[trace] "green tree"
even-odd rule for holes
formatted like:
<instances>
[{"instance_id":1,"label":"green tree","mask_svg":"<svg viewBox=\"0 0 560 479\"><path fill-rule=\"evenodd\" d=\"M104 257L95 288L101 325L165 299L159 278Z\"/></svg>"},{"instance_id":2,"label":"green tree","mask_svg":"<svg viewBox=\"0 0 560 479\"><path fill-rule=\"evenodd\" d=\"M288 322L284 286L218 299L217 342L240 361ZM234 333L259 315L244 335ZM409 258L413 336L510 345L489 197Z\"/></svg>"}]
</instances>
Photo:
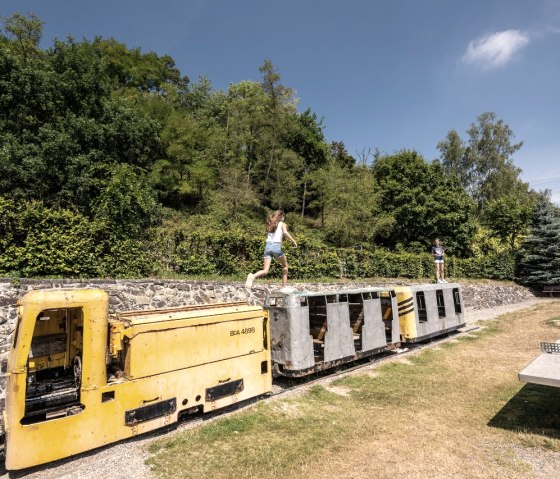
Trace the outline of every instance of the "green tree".
<instances>
[{"instance_id":1,"label":"green tree","mask_svg":"<svg viewBox=\"0 0 560 479\"><path fill-rule=\"evenodd\" d=\"M311 169L314 163L322 161L320 142L321 128L312 114L297 115L295 108L296 102L293 96L293 91L280 83L280 76L275 70L271 62L266 61L260 69L263 76L261 83L246 81L230 85L226 96L219 94L206 103L203 113L213 113L215 122L200 118L207 124L212 125L213 131L210 146L218 169L222 170L224 166L244 169L250 186L258 195L263 205L274 208L281 207L294 210L302 201L304 186L307 179L305 174L306 168Z\"/></svg>"},{"instance_id":2,"label":"green tree","mask_svg":"<svg viewBox=\"0 0 560 479\"><path fill-rule=\"evenodd\" d=\"M314 199L309 206L318 209L320 213L321 225L328 240L338 246L351 246L371 240L377 232L378 223L376 215L379 207L379 197L371 170L365 167L343 168L336 161L331 160L328 165L318 170L313 174L311 188Z\"/></svg>"},{"instance_id":3,"label":"green tree","mask_svg":"<svg viewBox=\"0 0 560 479\"><path fill-rule=\"evenodd\" d=\"M330 156L334 159L337 164L343 168L351 168L356 164L356 160L348 153L345 144L341 141L333 141L330 145L329 150Z\"/></svg>"},{"instance_id":4,"label":"green tree","mask_svg":"<svg viewBox=\"0 0 560 479\"><path fill-rule=\"evenodd\" d=\"M510 251L515 251L518 240L528 231L533 208L532 202L528 202L525 198L521 198L516 195L506 195L489 202L486 207L483 218L484 224L488 227L499 237L501 241L508 244Z\"/></svg>"},{"instance_id":5,"label":"green tree","mask_svg":"<svg viewBox=\"0 0 560 479\"><path fill-rule=\"evenodd\" d=\"M560 284L560 210L552 204L546 196L542 196L538 202L535 209L531 233L524 242L520 250L518 260L518 276L521 283L537 287L553 284Z\"/></svg>"},{"instance_id":6,"label":"green tree","mask_svg":"<svg viewBox=\"0 0 560 479\"><path fill-rule=\"evenodd\" d=\"M243 215L250 215L251 210L259 206L260 202L257 194L248 179L244 170L232 164L223 166L219 173L218 182L218 187L209 194L209 210L215 218L226 223L236 222Z\"/></svg>"},{"instance_id":7,"label":"green tree","mask_svg":"<svg viewBox=\"0 0 560 479\"><path fill-rule=\"evenodd\" d=\"M174 60L168 55L158 56L155 52L142 53L140 48L130 49L113 38L105 39L101 37L95 37L91 46L97 51L99 56L103 58L107 74L114 82L116 87L125 87L154 92L163 92L165 84L171 84L185 92L189 84L189 78L181 75L175 64Z\"/></svg>"},{"instance_id":8,"label":"green tree","mask_svg":"<svg viewBox=\"0 0 560 479\"><path fill-rule=\"evenodd\" d=\"M309 183L313 172L325 165L328 160L328 146L325 141L323 130L322 121L319 121L316 114L307 109L301 114L294 114L295 125L287 133L286 145L300 157L303 161L303 174L297 174L301 183L300 187L301 191L301 218L305 215L309 192Z\"/></svg>"},{"instance_id":9,"label":"green tree","mask_svg":"<svg viewBox=\"0 0 560 479\"><path fill-rule=\"evenodd\" d=\"M203 126L200 122L187 113L178 111L171 114L161 134L161 139L166 148L164 157L154 163L153 170L158 189L163 192L162 197L163 203L177 208L186 207L195 207L202 199L215 180L216 173L215 160L208 150L212 130Z\"/></svg>"},{"instance_id":10,"label":"green tree","mask_svg":"<svg viewBox=\"0 0 560 479\"><path fill-rule=\"evenodd\" d=\"M143 173L138 169L126 164L117 164L109 167L106 180L95 202L93 212L95 221L102 226L102 231L110 231L113 236L125 238L144 238L146 229L153 224L159 212L159 208L155 198L155 194L149 186Z\"/></svg>"},{"instance_id":11,"label":"green tree","mask_svg":"<svg viewBox=\"0 0 560 479\"><path fill-rule=\"evenodd\" d=\"M259 82L243 81L237 84L231 84L226 95L217 94L209 103L210 111L220 126L223 134L220 142L222 146L220 156L224 164L244 169L249 185L250 183L260 196L263 188L261 183L265 169L267 148L270 143L268 132L263 125L267 116L267 99Z\"/></svg>"},{"instance_id":12,"label":"green tree","mask_svg":"<svg viewBox=\"0 0 560 479\"><path fill-rule=\"evenodd\" d=\"M417 152L404 150L396 154L377 158L372 167L380 192L380 203L385 213L394 217L394 227L378 240L383 245L392 248L401 248L417 251L426 250L436 236L445 242L448 254L465 255L469 253L468 247L476 227L471 211L473 206L472 202L459 184L457 179L445 173L440 163L427 163Z\"/></svg>"},{"instance_id":13,"label":"green tree","mask_svg":"<svg viewBox=\"0 0 560 479\"><path fill-rule=\"evenodd\" d=\"M56 42L52 48L39 54L27 57L27 62L23 62L18 49L0 48L0 108L1 112L0 131L0 192L13 198L42 201L46 206L73 207L86 214L91 211L93 202L100 189L100 184L108 178L102 176L108 169L103 166L122 162L147 168L159 149L157 125L142 112L133 108L122 99L113 99L103 60L88 41L78 43L70 39ZM10 45L15 41L2 36L2 43Z\"/></svg>"},{"instance_id":14,"label":"green tree","mask_svg":"<svg viewBox=\"0 0 560 479\"><path fill-rule=\"evenodd\" d=\"M489 201L512 192L526 194L528 190L527 184L523 183L519 178L521 170L514 165L512 155L520 149L523 143L512 143L514 134L507 124L501 119L497 119L495 113L487 112L478 116L476 123L472 123L467 131L468 137L468 142L462 141L457 132L453 130L449 132L445 140L438 143L441 161L446 172L457 176L464 187L475 201L478 207L480 213Z\"/></svg>"},{"instance_id":15,"label":"green tree","mask_svg":"<svg viewBox=\"0 0 560 479\"><path fill-rule=\"evenodd\" d=\"M290 181L289 177L304 178L304 162L294 156L300 156L288 146L289 131L293 124L292 118L296 111L297 100L292 89L285 87L280 81L280 75L275 69L270 60L265 60L263 64L259 69L262 75L261 86L266 98L264 122L263 122L259 136L264 162L256 165L261 191L264 196L273 199L271 207L286 207L293 208L296 203L292 198L299 198L298 181ZM285 177L287 181L283 181L281 177Z\"/></svg>"},{"instance_id":16,"label":"green tree","mask_svg":"<svg viewBox=\"0 0 560 479\"><path fill-rule=\"evenodd\" d=\"M0 17L3 21L4 25L4 39L9 39L9 44L15 48L18 52L20 57L25 65L30 56L40 54L39 45L42 35L44 23L39 18L32 14L27 16L17 13L7 18ZM0 39L0 44L5 42Z\"/></svg>"}]
</instances>

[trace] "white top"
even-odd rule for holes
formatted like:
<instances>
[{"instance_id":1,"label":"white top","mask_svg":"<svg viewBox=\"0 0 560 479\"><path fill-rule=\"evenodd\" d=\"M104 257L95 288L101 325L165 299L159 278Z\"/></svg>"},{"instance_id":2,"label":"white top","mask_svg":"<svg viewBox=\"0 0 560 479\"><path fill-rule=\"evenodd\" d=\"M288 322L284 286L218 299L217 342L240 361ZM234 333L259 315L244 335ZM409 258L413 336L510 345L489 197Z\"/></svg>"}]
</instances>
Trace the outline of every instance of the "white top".
<instances>
[{"instance_id":1,"label":"white top","mask_svg":"<svg viewBox=\"0 0 560 479\"><path fill-rule=\"evenodd\" d=\"M269 242L277 243L281 243L283 238L283 231L282 227L283 223L284 222L280 221L277 226L276 231L267 233L267 236L266 241Z\"/></svg>"}]
</instances>

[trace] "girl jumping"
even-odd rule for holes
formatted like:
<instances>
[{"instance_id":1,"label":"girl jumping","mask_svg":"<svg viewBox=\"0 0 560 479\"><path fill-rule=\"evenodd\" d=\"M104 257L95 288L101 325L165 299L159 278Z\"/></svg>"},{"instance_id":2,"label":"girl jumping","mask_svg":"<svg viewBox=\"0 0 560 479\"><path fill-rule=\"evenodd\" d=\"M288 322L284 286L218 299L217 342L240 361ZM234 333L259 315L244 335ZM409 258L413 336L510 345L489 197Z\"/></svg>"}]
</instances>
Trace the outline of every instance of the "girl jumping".
<instances>
[{"instance_id":1,"label":"girl jumping","mask_svg":"<svg viewBox=\"0 0 560 479\"><path fill-rule=\"evenodd\" d=\"M264 264L262 269L255 273L249 273L245 285L248 290L250 290L255 279L264 276L268 274L271 263L273 257L278 260L282 267L282 292L288 292L287 282L288 272L288 263L281 247L284 235L297 247L297 243L287 230L287 226L284 222L285 215L283 210L277 210L268 216L266 222L266 229L267 235L265 248L263 256L264 260Z\"/></svg>"}]
</instances>

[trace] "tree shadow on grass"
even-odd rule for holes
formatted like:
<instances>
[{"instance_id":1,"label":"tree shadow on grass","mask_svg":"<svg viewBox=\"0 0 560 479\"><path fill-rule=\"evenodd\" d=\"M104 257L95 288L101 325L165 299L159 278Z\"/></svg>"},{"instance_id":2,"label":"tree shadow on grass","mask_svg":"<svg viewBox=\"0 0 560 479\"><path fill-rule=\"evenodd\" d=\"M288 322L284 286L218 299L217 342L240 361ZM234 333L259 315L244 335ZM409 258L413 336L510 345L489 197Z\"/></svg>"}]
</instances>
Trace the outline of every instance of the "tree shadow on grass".
<instances>
[{"instance_id":1,"label":"tree shadow on grass","mask_svg":"<svg viewBox=\"0 0 560 479\"><path fill-rule=\"evenodd\" d=\"M489 421L488 426L520 432L532 433L546 436L553 439L560 439L560 388L531 384L527 384Z\"/></svg>"}]
</instances>

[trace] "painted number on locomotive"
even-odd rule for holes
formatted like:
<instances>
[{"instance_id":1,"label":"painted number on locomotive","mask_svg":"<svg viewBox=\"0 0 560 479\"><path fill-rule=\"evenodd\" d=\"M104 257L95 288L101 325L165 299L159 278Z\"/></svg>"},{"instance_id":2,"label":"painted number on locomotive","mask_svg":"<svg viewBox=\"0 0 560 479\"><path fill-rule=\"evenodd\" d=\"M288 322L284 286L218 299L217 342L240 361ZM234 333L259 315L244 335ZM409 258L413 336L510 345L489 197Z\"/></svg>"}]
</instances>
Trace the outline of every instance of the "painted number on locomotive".
<instances>
[{"instance_id":1,"label":"painted number on locomotive","mask_svg":"<svg viewBox=\"0 0 560 479\"><path fill-rule=\"evenodd\" d=\"M249 327L238 330L240 329L234 330L230 330L230 336L234 336L242 334L248 334L255 333L256 331L255 327Z\"/></svg>"}]
</instances>

